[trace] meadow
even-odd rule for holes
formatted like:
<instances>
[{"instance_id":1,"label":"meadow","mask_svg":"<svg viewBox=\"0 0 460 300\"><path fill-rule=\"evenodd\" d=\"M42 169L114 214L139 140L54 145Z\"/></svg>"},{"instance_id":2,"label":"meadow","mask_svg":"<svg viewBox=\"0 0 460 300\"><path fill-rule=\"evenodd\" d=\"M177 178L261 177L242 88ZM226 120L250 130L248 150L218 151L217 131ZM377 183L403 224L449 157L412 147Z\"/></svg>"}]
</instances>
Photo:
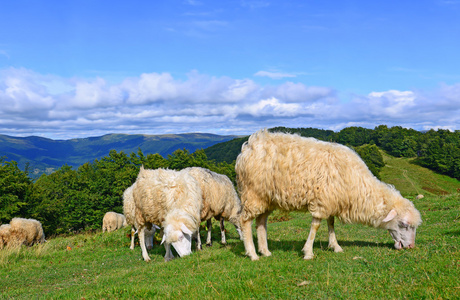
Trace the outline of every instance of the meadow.
<instances>
[{"instance_id":1,"label":"meadow","mask_svg":"<svg viewBox=\"0 0 460 300\"><path fill-rule=\"evenodd\" d=\"M417 231L416 248L407 250L395 250L390 236L387 231L364 226L336 223L337 239L345 252L337 254L327 248L327 224L323 221L314 244L315 259L309 261L303 260L302 248L307 238L311 219L310 214L297 212L275 212L269 217L268 241L272 256L253 261L244 255L244 247L232 225L227 225L227 245L221 245L217 221L213 226L213 246L166 263L163 258L166 250L157 243L149 253L152 261L148 263L142 260L140 247L129 250L129 227L105 235L100 231L51 238L44 244L16 249L4 249L0 251L0 299L150 299L154 298L199 299L421 299L460 299L460 195L455 188L460 188L460 183L417 166L407 159L396 159L385 155L387 165L382 172L383 180L395 185L421 212L423 222ZM414 196L422 192L426 196L418 201ZM425 190L428 184L432 192ZM205 236L204 227L200 235Z\"/></svg>"}]
</instances>

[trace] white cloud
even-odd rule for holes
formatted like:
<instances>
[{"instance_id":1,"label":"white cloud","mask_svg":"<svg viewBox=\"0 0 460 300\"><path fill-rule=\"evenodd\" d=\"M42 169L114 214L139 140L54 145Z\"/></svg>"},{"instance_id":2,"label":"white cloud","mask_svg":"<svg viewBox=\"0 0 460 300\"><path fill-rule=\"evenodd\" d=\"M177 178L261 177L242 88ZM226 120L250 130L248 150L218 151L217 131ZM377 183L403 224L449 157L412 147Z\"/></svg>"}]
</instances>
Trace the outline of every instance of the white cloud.
<instances>
[{"instance_id":1,"label":"white cloud","mask_svg":"<svg viewBox=\"0 0 460 300\"><path fill-rule=\"evenodd\" d=\"M102 78L90 79L69 79L42 75L29 70L13 69L0 70L0 134L21 135L39 135L55 138L66 138L99 135L112 132L153 134L158 133L194 131L228 134L248 134L260 128L277 126L296 127L312 127L338 130L347 126L373 127L382 124L393 126L398 125L415 129L446 128L453 130L460 128L460 84L440 85L438 89L430 91L402 91L394 90L373 92L366 95L355 95L349 102L341 101L334 89L318 86L308 86L299 82L284 82L278 85L263 86L250 79L235 79L228 77L215 77L193 71L183 80L176 79L169 73L146 73L136 77L128 78L118 84L111 84Z\"/></svg>"},{"instance_id":2,"label":"white cloud","mask_svg":"<svg viewBox=\"0 0 460 300\"><path fill-rule=\"evenodd\" d=\"M272 97L272 98L261 100L259 102L243 107L242 113L246 112L252 115L257 117L266 116L271 116L276 117L281 116L285 117L286 116L294 116L300 113L301 106L298 104L286 103L282 103L276 98Z\"/></svg>"},{"instance_id":3,"label":"white cloud","mask_svg":"<svg viewBox=\"0 0 460 300\"><path fill-rule=\"evenodd\" d=\"M272 79L276 79L277 80L285 78L291 78L296 77L296 75L287 73L279 72L261 71L259 71L255 73L254 76L264 77L268 77Z\"/></svg>"}]
</instances>

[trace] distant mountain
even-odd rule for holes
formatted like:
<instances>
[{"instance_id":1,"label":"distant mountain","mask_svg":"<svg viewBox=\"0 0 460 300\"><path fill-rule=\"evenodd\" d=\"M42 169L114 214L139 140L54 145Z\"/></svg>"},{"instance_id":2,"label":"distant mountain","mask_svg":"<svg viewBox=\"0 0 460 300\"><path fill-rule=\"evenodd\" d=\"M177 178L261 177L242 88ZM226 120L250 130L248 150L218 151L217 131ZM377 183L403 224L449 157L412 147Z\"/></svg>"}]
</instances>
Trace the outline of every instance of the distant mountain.
<instances>
[{"instance_id":1,"label":"distant mountain","mask_svg":"<svg viewBox=\"0 0 460 300\"><path fill-rule=\"evenodd\" d=\"M0 135L0 157L6 157L5 161L15 160L23 171L27 162L32 172L31 176L43 173L49 173L65 164L72 166L77 167L83 164L108 155L111 150L122 151L128 154L135 152L140 148L144 154L158 153L164 157L178 149L187 149L191 154L198 149L204 149L216 144L231 140L237 137L231 135L225 136L202 133L190 133L186 134L145 135L115 134L110 134L98 137L94 137L64 140L54 140L41 137L32 136L28 137L16 137Z\"/></svg>"}]
</instances>

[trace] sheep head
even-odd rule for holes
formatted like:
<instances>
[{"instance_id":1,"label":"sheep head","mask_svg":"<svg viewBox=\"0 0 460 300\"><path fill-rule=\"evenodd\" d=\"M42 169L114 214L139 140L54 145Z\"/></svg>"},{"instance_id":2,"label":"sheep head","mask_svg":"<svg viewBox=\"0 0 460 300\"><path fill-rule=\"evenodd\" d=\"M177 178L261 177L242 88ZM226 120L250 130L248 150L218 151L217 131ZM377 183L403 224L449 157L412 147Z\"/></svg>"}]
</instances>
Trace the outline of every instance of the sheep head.
<instances>
[{"instance_id":1,"label":"sheep head","mask_svg":"<svg viewBox=\"0 0 460 300\"><path fill-rule=\"evenodd\" d=\"M191 245L192 231L187 228L183 223L173 225L170 224L165 227L164 232L162 243L165 242L172 245L180 257L191 254Z\"/></svg>"},{"instance_id":2,"label":"sheep head","mask_svg":"<svg viewBox=\"0 0 460 300\"><path fill-rule=\"evenodd\" d=\"M413 207L411 209L401 214L394 209L391 210L388 214L382 221L383 227L387 229L395 242L394 246L397 250L404 248L414 248L415 244L416 228L421 222L420 213Z\"/></svg>"}]
</instances>

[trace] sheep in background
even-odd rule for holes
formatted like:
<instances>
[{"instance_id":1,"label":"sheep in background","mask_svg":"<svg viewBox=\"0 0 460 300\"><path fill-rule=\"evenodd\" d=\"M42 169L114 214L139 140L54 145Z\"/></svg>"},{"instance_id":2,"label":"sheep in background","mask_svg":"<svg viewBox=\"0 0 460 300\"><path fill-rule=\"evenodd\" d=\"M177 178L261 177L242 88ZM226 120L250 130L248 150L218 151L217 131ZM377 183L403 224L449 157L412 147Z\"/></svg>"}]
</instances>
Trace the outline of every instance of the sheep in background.
<instances>
[{"instance_id":1,"label":"sheep in background","mask_svg":"<svg viewBox=\"0 0 460 300\"><path fill-rule=\"evenodd\" d=\"M203 204L201 212L201 221L207 221L207 238L206 242L207 246L211 246L211 232L212 224L211 219L213 216L216 220L220 220L221 238L222 243L226 245L226 240L224 224L224 220L230 221L236 228L241 238L241 233L239 221L239 215L241 211L241 202L231 181L227 176L210 171L210 170L198 167L190 167L182 171L187 172L197 180L200 186L202 193L202 200ZM198 230L197 235L197 245L198 249L201 249L201 240Z\"/></svg>"},{"instance_id":2,"label":"sheep in background","mask_svg":"<svg viewBox=\"0 0 460 300\"><path fill-rule=\"evenodd\" d=\"M41 243L45 242L45 237L42 226L40 222L34 219L17 218L13 218L10 222L10 224L3 224L0 228L0 248L3 248L4 246L13 247L21 246L22 245L31 246L37 243Z\"/></svg>"},{"instance_id":3,"label":"sheep in background","mask_svg":"<svg viewBox=\"0 0 460 300\"><path fill-rule=\"evenodd\" d=\"M135 235L137 232L138 225L135 222L135 216L134 218L135 210L135 206L133 196L133 189L135 184L133 184L124 191L123 196L123 213L126 219L126 223L131 226L131 240L130 249L133 250L134 248ZM145 233L145 245L147 249L152 249L153 245L154 234L159 227L153 224L150 230L146 228Z\"/></svg>"},{"instance_id":4,"label":"sheep in background","mask_svg":"<svg viewBox=\"0 0 460 300\"><path fill-rule=\"evenodd\" d=\"M165 169L147 170L141 167L133 189L133 197L135 205L135 221L138 226L138 234L142 251L142 255L145 261L150 261L144 242L145 228L151 224L159 226L163 228L164 232L162 243L165 243L166 252L165 259L167 261L173 258L170 247L171 243L180 257L191 253L191 238L193 233L198 232L200 221L200 214L202 206L201 195L201 190L197 181L190 175L186 172L181 172Z\"/></svg>"},{"instance_id":5,"label":"sheep in background","mask_svg":"<svg viewBox=\"0 0 460 300\"><path fill-rule=\"evenodd\" d=\"M126 220L124 215L114 212L108 212L104 215L103 220L103 226L102 228L103 232L111 232L121 228L125 226L127 226Z\"/></svg>"},{"instance_id":6,"label":"sheep in background","mask_svg":"<svg viewBox=\"0 0 460 300\"><path fill-rule=\"evenodd\" d=\"M329 247L336 252L343 252L337 242L334 230L334 216L345 223L359 223L389 230L397 249L414 247L415 241L416 227L421 224L421 215L410 201L402 197L398 191L374 177L360 157L349 148L338 144L319 141L313 138L305 138L295 135L280 133L271 133L266 130L261 130L252 135L242 147L242 151L237 158L235 166L238 186L243 207L241 218L241 225L246 253L253 260L257 260L251 229L252 220L256 217L256 222L259 252L266 257L271 255L267 243L267 217L274 209L310 211L313 217L310 233L303 249L306 259L313 259L313 244L316 233L322 219L327 219L329 234Z\"/></svg>"},{"instance_id":7,"label":"sheep in background","mask_svg":"<svg viewBox=\"0 0 460 300\"><path fill-rule=\"evenodd\" d=\"M0 227L0 249L2 249L7 246L8 246L11 234L11 225L9 224L2 224Z\"/></svg>"}]
</instances>

